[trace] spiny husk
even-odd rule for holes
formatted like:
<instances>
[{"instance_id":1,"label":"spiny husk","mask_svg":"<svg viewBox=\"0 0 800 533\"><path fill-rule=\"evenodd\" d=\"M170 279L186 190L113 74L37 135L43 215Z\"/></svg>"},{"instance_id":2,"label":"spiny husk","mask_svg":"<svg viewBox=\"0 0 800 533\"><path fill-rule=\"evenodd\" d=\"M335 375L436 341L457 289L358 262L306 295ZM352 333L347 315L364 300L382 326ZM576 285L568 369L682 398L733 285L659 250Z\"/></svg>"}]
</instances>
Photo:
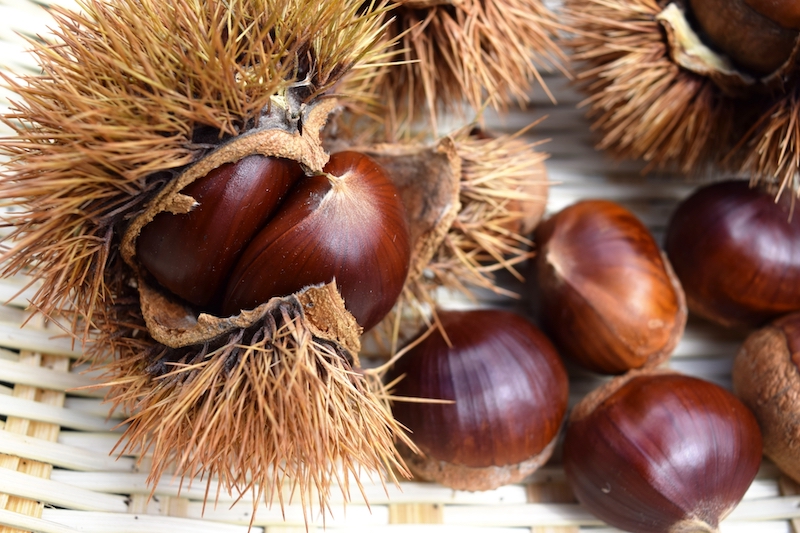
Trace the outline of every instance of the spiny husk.
<instances>
[{"instance_id":1,"label":"spiny husk","mask_svg":"<svg viewBox=\"0 0 800 533\"><path fill-rule=\"evenodd\" d=\"M436 291L443 287L473 297L473 291L478 288L494 292L505 297L516 298L520 295L497 284L496 274L503 269L520 280L524 279L517 266L534 256L533 244L528 236L543 215L548 195L548 182L544 164L547 154L536 151L532 145L521 138L522 133L493 137L480 130L465 128L449 137L454 146L457 159L458 209L446 226L439 226L447 231L436 241L418 275L410 276L399 303L390 315L370 333L365 341L373 355L390 356L423 327L436 322L436 317L431 315L435 308ZM439 176L423 174L419 180L438 180ZM380 157L381 147L376 147L376 157Z\"/></svg>"},{"instance_id":2,"label":"spiny husk","mask_svg":"<svg viewBox=\"0 0 800 533\"><path fill-rule=\"evenodd\" d=\"M795 87L792 91L776 100L772 107L763 113L760 118L730 153L726 161L730 167L753 177L753 181L762 181L775 190L778 197L787 189L796 196L800 196L800 87Z\"/></svg>"},{"instance_id":3,"label":"spiny husk","mask_svg":"<svg viewBox=\"0 0 800 533\"><path fill-rule=\"evenodd\" d=\"M490 137L481 132L464 130L455 136L457 151L462 163L460 198L461 208L445 239L427 267L437 284L469 294L473 288L478 287L513 297L517 295L496 285L495 273L504 269L520 280L524 279L516 267L533 256L532 243L528 237L543 215L548 195L548 181L544 162L548 156L521 138L519 134Z\"/></svg>"},{"instance_id":4,"label":"spiny husk","mask_svg":"<svg viewBox=\"0 0 800 533\"><path fill-rule=\"evenodd\" d=\"M567 0L564 8L565 20L572 33L564 42L572 51L572 59L586 64L575 76L589 96L582 104L589 107L588 115L600 137L598 148L608 151L613 157L621 159L642 159L649 162L649 168L662 168L677 164L683 172L698 172L728 144L734 118L731 109L732 101L721 93L712 80L682 69L671 60L670 52L657 16L662 10L657 0Z\"/></svg>"},{"instance_id":5,"label":"spiny husk","mask_svg":"<svg viewBox=\"0 0 800 533\"><path fill-rule=\"evenodd\" d=\"M400 132L408 133L425 112L432 128L436 132L437 116L446 111L463 112L464 101L475 110L487 105L504 112L512 102L526 102L533 85L538 83L552 100L538 69L561 69L566 60L554 40L557 27L554 16L540 0L443 0L437 1L401 0L391 14L393 20L388 29L388 35L401 38L402 52L395 64L386 66L375 90L378 98L387 105L387 135L390 139Z\"/></svg>"},{"instance_id":6,"label":"spiny husk","mask_svg":"<svg viewBox=\"0 0 800 533\"><path fill-rule=\"evenodd\" d=\"M287 481L307 511L314 497L324 513L331 490L336 481L348 498L350 476L363 468L386 478L405 471L393 444L400 431L388 410L379 377L359 369L357 324L339 324L351 318L334 288L320 288L331 297L316 301L316 289L263 304L246 324L235 323L195 344L169 347L154 339L143 320L140 279L118 252L125 229L167 185L222 147L246 145L254 132L283 127L289 137L303 137L304 118L323 105L348 71L362 63L385 58L378 44L386 4L344 0L317 3L300 0L220 0L168 3L152 0L82 0L82 14L56 9L55 44L31 43L45 75L5 80L21 99L3 119L16 133L0 144L0 151L12 158L0 181L0 198L24 208L8 222L13 227L3 259L5 276L27 268L42 285L32 304L47 314L74 306L84 337L95 326L87 354L99 360L114 354L108 368L109 400L130 412L127 452L153 452L152 482L169 469L182 479L219 476L224 490L237 494L252 490L256 499L285 502L280 486ZM325 162L317 156L300 159L311 170Z\"/></svg>"},{"instance_id":7,"label":"spiny husk","mask_svg":"<svg viewBox=\"0 0 800 533\"><path fill-rule=\"evenodd\" d=\"M184 483L200 477L210 482L217 478L224 493L238 495L252 493L254 510L263 501L285 505L293 497L301 500L307 524L312 507L326 515L332 490L338 488L349 501L351 481L363 494L359 479L365 472L376 473L382 482L408 473L393 444L395 437L407 444L408 440L388 409L388 397L377 373L361 370L354 354L309 326L322 317L308 319L305 311L338 313L344 306L334 286L329 285L284 298L275 298L263 306L261 318L249 327L234 330L216 341L177 349L167 347L142 334L145 330L135 307L128 309L138 324L119 324L119 330L102 332L113 339L100 339L100 346L113 343L121 354L107 369L108 400L131 413L119 453L143 455L150 451L153 461L148 482L155 483L166 471L174 471Z\"/></svg>"},{"instance_id":8,"label":"spiny husk","mask_svg":"<svg viewBox=\"0 0 800 533\"><path fill-rule=\"evenodd\" d=\"M318 3L296 0L223 0L167 2L152 0L80 0L81 14L53 7L56 25L52 45L31 40L32 51L44 74L4 80L18 97L2 120L15 134L0 143L0 154L11 157L0 181L0 200L23 207L8 223L13 229L3 261L3 276L30 269L34 279L43 282L31 304L48 314L74 305L89 327L101 320L95 313L111 303L116 289L107 285L105 271L114 258L115 237L126 220L183 167L197 160L210 148L251 128L276 95L301 92L305 105L332 89L352 67L374 60L383 61L384 51L375 46L381 35L385 1L366 6L356 0L334 0Z\"/></svg>"}]
</instances>

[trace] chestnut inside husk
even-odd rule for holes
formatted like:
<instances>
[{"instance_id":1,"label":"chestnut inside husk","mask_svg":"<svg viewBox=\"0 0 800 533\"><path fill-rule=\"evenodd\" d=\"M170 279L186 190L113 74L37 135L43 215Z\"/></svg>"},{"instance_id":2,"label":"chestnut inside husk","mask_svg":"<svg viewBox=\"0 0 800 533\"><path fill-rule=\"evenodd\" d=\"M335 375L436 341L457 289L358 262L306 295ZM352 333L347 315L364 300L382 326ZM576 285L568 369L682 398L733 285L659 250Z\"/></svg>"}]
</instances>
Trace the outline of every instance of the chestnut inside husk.
<instances>
[{"instance_id":1,"label":"chestnut inside husk","mask_svg":"<svg viewBox=\"0 0 800 533\"><path fill-rule=\"evenodd\" d=\"M246 309L253 309L275 297L287 296L307 287L335 281L347 308L363 328L369 329L382 319L394 305L404 285L410 262L409 234L404 209L397 190L385 170L368 156L355 152L339 152L333 154L320 175L305 176L299 164L288 159L251 155L213 170L181 191L181 195L193 198L197 206L188 213L160 213L142 229L142 235L136 241L137 259L169 290L216 316L234 316Z\"/></svg>"}]
</instances>

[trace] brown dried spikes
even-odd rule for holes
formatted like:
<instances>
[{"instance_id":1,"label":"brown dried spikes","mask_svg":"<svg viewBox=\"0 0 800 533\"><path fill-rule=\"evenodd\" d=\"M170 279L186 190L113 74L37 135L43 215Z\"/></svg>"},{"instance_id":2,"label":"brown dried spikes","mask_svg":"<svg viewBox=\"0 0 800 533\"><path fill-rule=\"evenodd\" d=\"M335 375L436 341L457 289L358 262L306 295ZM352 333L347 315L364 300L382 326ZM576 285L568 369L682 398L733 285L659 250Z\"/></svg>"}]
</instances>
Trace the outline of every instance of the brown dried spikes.
<instances>
[{"instance_id":1,"label":"brown dried spikes","mask_svg":"<svg viewBox=\"0 0 800 533\"><path fill-rule=\"evenodd\" d=\"M391 14L394 19L387 29L390 36L400 36L403 51L395 64L387 66L375 90L378 98L388 106L387 136L391 137L408 133L417 121L427 117L435 132L437 115L445 111L463 112L464 101L475 110L487 105L504 112L512 102L525 103L533 84L537 83L552 97L544 84L538 69L558 69L564 71L566 60L554 40L556 29L555 18L540 0L433 0L401 0Z\"/></svg>"},{"instance_id":2,"label":"brown dried spikes","mask_svg":"<svg viewBox=\"0 0 800 533\"><path fill-rule=\"evenodd\" d=\"M586 64L576 76L582 88L590 95L581 105L588 106L593 129L601 135L598 147L621 159L642 159L649 162L648 169L677 165L685 172L697 172L724 144L733 120L727 102L711 80L682 69L670 60L668 47L656 16L662 11L656 0L566 0L564 14L573 34L564 42L572 51L572 60Z\"/></svg>"},{"instance_id":3,"label":"brown dried spikes","mask_svg":"<svg viewBox=\"0 0 800 533\"><path fill-rule=\"evenodd\" d=\"M90 326L101 302L108 304L114 294L103 276L114 256L113 245L122 225L178 170L202 156L211 147L256 125L262 110L288 90L303 93L305 103L330 90L353 66L383 58L383 52L374 46L381 35L385 1L365 6L357 0L332 0L321 4L299 0L229 0L163 2L155 0L80 0L81 14L54 6L55 28L51 43L31 40L32 51L44 74L4 80L14 94L10 112L1 119L15 134L0 141L0 154L11 159L0 177L0 201L23 208L6 222L13 228L2 258L6 277L29 267L43 283L32 304L47 314L74 303Z\"/></svg>"},{"instance_id":4,"label":"brown dried spikes","mask_svg":"<svg viewBox=\"0 0 800 533\"><path fill-rule=\"evenodd\" d=\"M800 198L800 86L777 100L772 107L762 114L760 118L730 153L726 161L731 166L752 176L754 180L767 183L780 195L787 189L796 196Z\"/></svg>"},{"instance_id":5,"label":"brown dried spikes","mask_svg":"<svg viewBox=\"0 0 800 533\"><path fill-rule=\"evenodd\" d=\"M393 445L395 436L407 444L408 440L390 413L387 394L376 372L360 370L347 351L313 333L304 317L303 295L271 300L263 319L250 328L235 330L219 342L173 350L150 340L136 340L123 324L118 332L127 342L117 343L122 355L107 367L108 400L132 414L118 453L142 455L150 451L154 461L148 481L153 484L173 467L184 484L203 477L207 483L218 480L221 491L244 498L249 492L253 499L253 510L263 502L287 506L293 497L299 499L308 525L314 512L328 513L332 490L339 489L348 502L351 482L364 494L359 479L363 472L376 472L381 481L396 481L394 473L409 476Z\"/></svg>"},{"instance_id":6,"label":"brown dried spikes","mask_svg":"<svg viewBox=\"0 0 800 533\"><path fill-rule=\"evenodd\" d=\"M547 154L535 151L532 145L520 138L522 133L492 137L463 132L455 136L457 152L462 162L460 197L461 209L450 230L428 266L437 284L469 294L475 286L512 297L519 296L497 285L495 275L499 270L506 270L520 280L524 279L517 269L518 265L533 256L532 245L528 235L537 224L543 214L548 195L548 181L544 164Z\"/></svg>"},{"instance_id":7,"label":"brown dried spikes","mask_svg":"<svg viewBox=\"0 0 800 533\"><path fill-rule=\"evenodd\" d=\"M434 306L435 291L440 287L458 291L470 297L477 287L508 297L519 297L516 293L498 284L497 273L504 270L521 280L523 276L517 269L520 264L533 256L532 243L528 236L543 214L548 194L548 182L544 164L547 154L536 151L533 145L522 139L525 130L513 135L491 136L482 131L466 128L444 139L438 144L452 146L448 168L444 170L436 168L434 156L419 147L417 156L422 162L409 169L407 153L399 161L391 148L398 145L380 145L367 150L397 176L409 174L408 182L416 185L411 192L420 190L419 183L430 182L422 198L403 192L407 189L399 185L406 206L425 205L428 210L440 210L447 215L437 229L435 238L422 239L430 244L425 253L416 253L415 257L423 256L423 261L414 261L404 292L397 307L381 324L366 335L365 343L371 353L377 356L391 355L424 325L431 325L427 315ZM436 189L444 189L442 183L454 180L455 185L454 196L431 193Z\"/></svg>"}]
</instances>

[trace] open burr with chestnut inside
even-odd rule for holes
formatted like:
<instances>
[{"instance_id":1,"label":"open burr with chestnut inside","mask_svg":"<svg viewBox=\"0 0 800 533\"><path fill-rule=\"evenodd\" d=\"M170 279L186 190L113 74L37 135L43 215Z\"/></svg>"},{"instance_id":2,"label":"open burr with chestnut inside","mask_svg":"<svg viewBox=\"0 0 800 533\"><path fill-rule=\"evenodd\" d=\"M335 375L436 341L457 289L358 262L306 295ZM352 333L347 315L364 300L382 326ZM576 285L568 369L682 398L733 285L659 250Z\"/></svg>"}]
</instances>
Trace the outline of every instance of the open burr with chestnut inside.
<instances>
[{"instance_id":1,"label":"open burr with chestnut inside","mask_svg":"<svg viewBox=\"0 0 800 533\"><path fill-rule=\"evenodd\" d=\"M599 137L597 146L617 158L647 160L649 169L678 167L684 173L701 173L711 167L750 175L752 179L778 186L798 195L800 184L795 178L799 168L800 108L797 60L800 49L800 21L796 0L566 0L563 15L567 30L566 46L571 49L578 80L587 93L588 114Z\"/></svg>"},{"instance_id":2,"label":"open burr with chestnut inside","mask_svg":"<svg viewBox=\"0 0 800 533\"><path fill-rule=\"evenodd\" d=\"M306 287L335 281L346 307L362 328L369 329L379 322L393 306L404 285L410 262L410 236L401 197L385 169L366 155L356 152L333 153L320 174L307 177L297 161L254 154L216 168L179 193L194 199L197 207L186 213L161 212L143 226L128 260L137 261L166 289L206 311L219 316L233 316L246 309L254 309L273 298L292 294Z\"/></svg>"},{"instance_id":3,"label":"open burr with chestnut inside","mask_svg":"<svg viewBox=\"0 0 800 533\"><path fill-rule=\"evenodd\" d=\"M440 326L432 330L401 357L387 376L394 398L392 409L396 418L406 428L419 453L400 448L412 472L422 479L433 480L452 488L466 490L489 490L505 484L519 482L546 462L554 450L567 408L568 386L566 371L553 345L535 326L522 316L503 310L483 309L466 311L437 311Z\"/></svg>"},{"instance_id":4,"label":"open burr with chestnut inside","mask_svg":"<svg viewBox=\"0 0 800 533\"><path fill-rule=\"evenodd\" d=\"M733 394L710 382L668 371L652 370L632 371L605 384L588 395L575 407L570 416L564 442L563 463L568 480L578 500L594 514L612 526L636 533L714 533L719 531L719 522L735 508L754 479L761 463L762 439L755 417Z\"/></svg>"},{"instance_id":5,"label":"open burr with chestnut inside","mask_svg":"<svg viewBox=\"0 0 800 533\"><path fill-rule=\"evenodd\" d=\"M620 204L604 200L584 200L571 205L556 213L539 225L534 234L537 254L533 261L533 282L539 317L545 330L562 353L594 372L619 375L630 369L656 366L667 360L683 334L687 313L683 290L669 263L645 225Z\"/></svg>"},{"instance_id":6,"label":"open burr with chestnut inside","mask_svg":"<svg viewBox=\"0 0 800 533\"><path fill-rule=\"evenodd\" d=\"M149 482L155 484L167 470L185 482L200 477L239 497L252 491L252 507L280 500L285 481L304 509L317 503L324 514L337 484L348 501L347 481L368 470L383 481L409 474L396 448L396 440L413 446L391 414L381 380L359 363L360 335L390 311L413 271L418 274L446 231L436 224L452 222L458 209L458 164L448 140L426 151L442 165L419 194L426 201L411 205L388 166L354 150L329 151L322 142L330 114L369 99L360 85L386 61L385 15L390 3L332 0L323 4L298 0L167 2L151 0L85 0L81 13L55 8L54 38L31 44L41 72L8 81L16 101L2 120L14 133L0 141L0 152L9 159L0 182L0 198L21 208L4 237L4 276L26 271L41 288L32 299L32 306L48 317L67 313L65 328L87 343L87 357L103 365L108 402L125 416L126 424L118 453L150 456Z\"/></svg>"}]
</instances>

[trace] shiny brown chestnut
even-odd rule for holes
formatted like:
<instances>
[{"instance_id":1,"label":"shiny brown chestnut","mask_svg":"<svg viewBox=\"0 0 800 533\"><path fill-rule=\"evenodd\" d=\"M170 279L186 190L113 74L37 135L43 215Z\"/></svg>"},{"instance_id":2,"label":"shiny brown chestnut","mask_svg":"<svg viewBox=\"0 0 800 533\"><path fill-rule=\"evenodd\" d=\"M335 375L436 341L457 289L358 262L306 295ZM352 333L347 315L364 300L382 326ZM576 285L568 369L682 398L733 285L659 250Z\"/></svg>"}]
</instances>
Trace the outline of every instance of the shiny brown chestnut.
<instances>
[{"instance_id":1,"label":"shiny brown chestnut","mask_svg":"<svg viewBox=\"0 0 800 533\"><path fill-rule=\"evenodd\" d=\"M754 413L760 425L764 441L764 453L785 473L800 483L800 313L793 313L780 318L749 335L739 350L733 365L733 384L735 393Z\"/></svg>"},{"instance_id":2,"label":"shiny brown chestnut","mask_svg":"<svg viewBox=\"0 0 800 533\"><path fill-rule=\"evenodd\" d=\"M667 372L650 370L630 372L613 380L590 394L576 406L570 417L565 437L563 461L568 481L577 499L592 513L614 527L637 533L717 533L719 523L738 504L757 473L760 464L762 443L758 425L753 415L734 395L714 384L695 378Z\"/></svg>"},{"instance_id":3,"label":"shiny brown chestnut","mask_svg":"<svg viewBox=\"0 0 800 533\"><path fill-rule=\"evenodd\" d=\"M753 327L786 313L800 309L800 215L791 211L791 199L786 193L776 201L774 195L760 188L751 188L747 181L725 181L702 187L681 203L672 216L667 228L665 250L686 294L689 309L700 316L728 327Z\"/></svg>"},{"instance_id":4,"label":"shiny brown chestnut","mask_svg":"<svg viewBox=\"0 0 800 533\"><path fill-rule=\"evenodd\" d=\"M800 3L795 0L744 0L746 4L761 14L778 24L786 28L800 30Z\"/></svg>"},{"instance_id":5,"label":"shiny brown chestnut","mask_svg":"<svg viewBox=\"0 0 800 533\"><path fill-rule=\"evenodd\" d=\"M519 481L544 463L551 455L567 408L568 384L566 373L553 345L533 324L517 314L496 310L473 310L469 311L440 311L438 315L447 339L437 329L401 358L386 379L390 381L401 378L393 392L396 397L453 401L449 403L412 402L399 400L393 403L393 413L398 421L409 429L411 438L421 451L422 456L401 450L408 465L418 477L463 490L486 490Z\"/></svg>"},{"instance_id":6,"label":"shiny brown chestnut","mask_svg":"<svg viewBox=\"0 0 800 533\"><path fill-rule=\"evenodd\" d=\"M244 247L272 215L289 190L304 174L299 164L291 160L254 154L233 163L227 163L215 169L206 176L188 185L181 193L194 199L196 206L188 213L160 213L142 229L137 242L137 257L141 263L163 287L192 304L205 308L213 304Z\"/></svg>"},{"instance_id":7,"label":"shiny brown chestnut","mask_svg":"<svg viewBox=\"0 0 800 533\"><path fill-rule=\"evenodd\" d=\"M332 154L324 170L325 174L304 178L290 192L268 224L256 234L239 258L232 272L223 298L222 311L224 315L233 315L244 309L252 309L274 297L291 294L307 286L326 283L335 280L346 307L364 329L368 330L380 321L394 305L404 286L410 263L410 239L404 208L398 192L385 170L371 158L358 152L347 151Z\"/></svg>"},{"instance_id":8,"label":"shiny brown chestnut","mask_svg":"<svg viewBox=\"0 0 800 533\"><path fill-rule=\"evenodd\" d=\"M797 2L792 0L687 0L694 18L712 47L725 54L739 67L757 76L767 76L777 71L789 61L797 45L799 25Z\"/></svg>"},{"instance_id":9,"label":"shiny brown chestnut","mask_svg":"<svg viewBox=\"0 0 800 533\"><path fill-rule=\"evenodd\" d=\"M630 369L658 365L669 356L683 333L687 313L683 292L667 261L647 228L630 212L616 203L602 200L586 200L565 208L548 219L537 228L533 237L539 250L534 262L541 320L545 330L561 352L593 371L610 374L618 374Z\"/></svg>"}]
</instances>

